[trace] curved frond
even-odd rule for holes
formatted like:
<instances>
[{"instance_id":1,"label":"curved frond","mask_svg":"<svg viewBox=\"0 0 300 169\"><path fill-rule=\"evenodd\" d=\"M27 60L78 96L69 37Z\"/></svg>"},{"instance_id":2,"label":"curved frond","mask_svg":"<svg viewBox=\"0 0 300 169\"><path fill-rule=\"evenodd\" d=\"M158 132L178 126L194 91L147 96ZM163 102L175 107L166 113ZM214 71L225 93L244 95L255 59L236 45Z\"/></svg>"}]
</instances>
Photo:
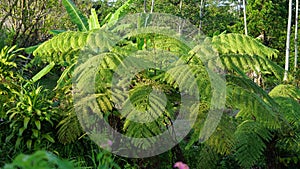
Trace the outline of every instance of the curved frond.
<instances>
[{"instance_id":1,"label":"curved frond","mask_svg":"<svg viewBox=\"0 0 300 169\"><path fill-rule=\"evenodd\" d=\"M200 162L198 166L196 167L203 168L215 168L219 167L216 165L218 165L218 161L220 158L219 156L211 147L204 145L204 147L202 147L202 149L200 153L199 160Z\"/></svg>"},{"instance_id":2,"label":"curved frond","mask_svg":"<svg viewBox=\"0 0 300 169\"><path fill-rule=\"evenodd\" d=\"M233 148L235 144L235 139L233 134L236 129L237 124L236 123L233 119L226 115L223 115L218 126L214 132L211 136L205 143L210 146L213 150L222 155L227 155L231 153Z\"/></svg>"},{"instance_id":3,"label":"curved frond","mask_svg":"<svg viewBox=\"0 0 300 169\"><path fill-rule=\"evenodd\" d=\"M295 86L282 84L277 86L269 93L272 98L280 105L280 111L283 117L287 120L288 124L282 127L282 128L278 133L279 137L277 142L276 145L280 151L284 152L288 152L288 156L291 158L299 158L300 148L299 144L300 138L300 116L299 112L300 108L300 89Z\"/></svg>"},{"instance_id":4,"label":"curved frond","mask_svg":"<svg viewBox=\"0 0 300 169\"><path fill-rule=\"evenodd\" d=\"M66 144L74 141L78 139L78 138L81 134L83 132L80 126L81 126L74 111L70 111L66 117L58 124L57 128L59 128L57 133L59 142Z\"/></svg>"},{"instance_id":5,"label":"curved frond","mask_svg":"<svg viewBox=\"0 0 300 169\"><path fill-rule=\"evenodd\" d=\"M217 49L220 54L231 54L231 53L243 55L248 55L252 56L257 55L262 57L266 57L270 58L273 57L277 57L277 51L273 49L267 47L262 44L257 40L249 36L248 36L241 34L237 34L232 33L228 34L223 34L216 36L213 37L212 40L213 47Z\"/></svg>"},{"instance_id":6,"label":"curved frond","mask_svg":"<svg viewBox=\"0 0 300 169\"><path fill-rule=\"evenodd\" d=\"M300 91L296 86L290 85L285 85L281 84L283 85L279 85L272 89L269 94L280 106L280 111L281 113L289 123L294 125L298 127L300 127L300 113L299 115L300 109Z\"/></svg>"},{"instance_id":7,"label":"curved frond","mask_svg":"<svg viewBox=\"0 0 300 169\"><path fill-rule=\"evenodd\" d=\"M240 110L236 116L241 117L245 120L253 120L258 122L262 124L266 127L272 129L280 128L280 123L279 123L281 118L275 108L275 110L274 111L273 107L268 104L263 100L256 94L249 90L243 88L235 84L228 83L227 88L227 105L233 108Z\"/></svg>"},{"instance_id":8,"label":"curved frond","mask_svg":"<svg viewBox=\"0 0 300 169\"><path fill-rule=\"evenodd\" d=\"M271 138L271 133L265 127L258 123L253 120L246 120L240 124L234 134L235 136L236 143L235 148L236 152L235 153L237 160L242 167L248 168L254 165L257 161L263 154L266 147L265 141L269 141Z\"/></svg>"},{"instance_id":9,"label":"curved frond","mask_svg":"<svg viewBox=\"0 0 300 169\"><path fill-rule=\"evenodd\" d=\"M51 39L45 42L38 47L33 53L34 56L38 56L41 60L46 62L50 62L54 61L55 63L59 63L61 64L65 62L71 63L75 62L73 60L77 51L85 46L86 44L88 33L84 32L80 32L68 31L59 34L55 36Z\"/></svg>"},{"instance_id":10,"label":"curved frond","mask_svg":"<svg viewBox=\"0 0 300 169\"><path fill-rule=\"evenodd\" d=\"M252 70L256 72L261 72L264 74L274 74L277 79L281 79L283 77L284 69L268 59L257 55L252 55L230 54L226 54L221 56L221 59L223 64L226 68L228 70L235 70L235 66L236 67L245 72Z\"/></svg>"}]
</instances>

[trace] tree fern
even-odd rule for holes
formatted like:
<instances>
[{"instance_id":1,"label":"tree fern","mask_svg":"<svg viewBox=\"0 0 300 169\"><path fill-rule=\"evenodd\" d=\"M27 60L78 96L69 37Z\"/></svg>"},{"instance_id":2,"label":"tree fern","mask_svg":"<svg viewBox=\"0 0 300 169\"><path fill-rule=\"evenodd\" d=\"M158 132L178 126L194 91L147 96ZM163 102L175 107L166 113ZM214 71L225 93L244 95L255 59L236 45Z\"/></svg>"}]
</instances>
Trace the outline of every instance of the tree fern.
<instances>
[{"instance_id":1,"label":"tree fern","mask_svg":"<svg viewBox=\"0 0 300 169\"><path fill-rule=\"evenodd\" d=\"M280 103L276 99L275 90L281 91L284 89L275 89L270 95L245 76L248 70L260 71L267 74L273 74L279 79L283 72L279 66L268 59L272 57L277 57L277 51L267 47L250 37L237 34L224 34L207 39L199 44L185 43L175 36L158 35L149 29L139 34L133 31L123 39L116 35L123 35L129 31L132 25L128 24L120 24L112 31L102 28L84 32L74 32L70 31L59 34L50 40L43 43L33 54L47 62L54 61L61 64L68 61L70 65L78 63L74 71L73 86L74 98L76 102L75 107L78 111L78 119L85 131L94 132L101 131L101 126L96 125L97 119L104 119L110 123L114 122L116 130L133 138L148 138L146 142L135 139L130 143L136 147L146 149L156 142L155 136L172 129L172 122L176 117L183 101L180 96L199 97L200 99L189 107L191 121L196 119L188 148L200 139L204 147L203 151L209 151L210 157L200 157L215 165L213 160L217 159L218 154L225 155L233 155L242 167L251 167L261 158L274 131L278 131L283 126L287 126L298 123L292 120L297 114L297 97L292 94L293 102ZM210 138L204 138L205 134L204 128L210 109L214 108L210 102L219 99L212 96L213 92L219 89L214 87L223 81L215 78L214 74L225 74L222 69L223 65L228 71L226 91L226 108L223 113L220 123ZM66 120L61 123L61 132L60 139L64 137L63 131L67 130L67 126L72 126ZM163 95L157 94L155 98L150 96L152 91L157 89L165 92L166 102ZM112 17L109 22L115 22L115 17L119 18L121 11ZM140 119L147 120L147 123L139 123L133 119ZM282 111L295 112L288 115L281 115ZM289 108L281 107L284 103L289 103ZM133 75L132 70L142 70ZM67 136L73 140L75 137ZM87 86L88 82L93 85Z\"/></svg>"},{"instance_id":2,"label":"tree fern","mask_svg":"<svg viewBox=\"0 0 300 169\"><path fill-rule=\"evenodd\" d=\"M280 158L283 162L283 163L288 164L290 160L290 162L297 163L300 158L299 154L300 152L300 148L299 144L300 138L300 113L299 115L300 106L299 102L300 98L300 91L297 87L290 85L278 85L270 92L270 96L280 105L280 112L287 122L287 124L283 125L281 129L277 131L277 139L276 146L281 155Z\"/></svg>"},{"instance_id":3,"label":"tree fern","mask_svg":"<svg viewBox=\"0 0 300 169\"><path fill-rule=\"evenodd\" d=\"M265 141L269 141L271 138L271 134L265 127L258 123L252 120L246 120L240 124L235 132L235 136L237 141L237 143L235 146L236 152L235 152L237 160L243 167L248 168L254 165L257 161L262 156L265 149L266 148Z\"/></svg>"}]
</instances>

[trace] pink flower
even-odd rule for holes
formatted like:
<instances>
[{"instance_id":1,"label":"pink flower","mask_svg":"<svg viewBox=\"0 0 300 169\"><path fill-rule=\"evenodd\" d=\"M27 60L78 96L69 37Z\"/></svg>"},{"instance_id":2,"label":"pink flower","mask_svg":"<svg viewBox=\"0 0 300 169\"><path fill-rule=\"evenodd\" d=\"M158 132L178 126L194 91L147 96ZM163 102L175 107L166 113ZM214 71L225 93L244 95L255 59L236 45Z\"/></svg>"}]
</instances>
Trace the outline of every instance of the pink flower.
<instances>
[{"instance_id":1,"label":"pink flower","mask_svg":"<svg viewBox=\"0 0 300 169\"><path fill-rule=\"evenodd\" d=\"M102 148L110 148L113 144L113 142L112 141L108 139L107 142L100 145Z\"/></svg>"},{"instance_id":2,"label":"pink flower","mask_svg":"<svg viewBox=\"0 0 300 169\"><path fill-rule=\"evenodd\" d=\"M180 161L178 162L176 162L173 167L175 168L176 167L179 169L189 169L188 165Z\"/></svg>"},{"instance_id":3,"label":"pink flower","mask_svg":"<svg viewBox=\"0 0 300 169\"><path fill-rule=\"evenodd\" d=\"M110 147L112 146L113 142L110 140L108 140L107 143Z\"/></svg>"}]
</instances>

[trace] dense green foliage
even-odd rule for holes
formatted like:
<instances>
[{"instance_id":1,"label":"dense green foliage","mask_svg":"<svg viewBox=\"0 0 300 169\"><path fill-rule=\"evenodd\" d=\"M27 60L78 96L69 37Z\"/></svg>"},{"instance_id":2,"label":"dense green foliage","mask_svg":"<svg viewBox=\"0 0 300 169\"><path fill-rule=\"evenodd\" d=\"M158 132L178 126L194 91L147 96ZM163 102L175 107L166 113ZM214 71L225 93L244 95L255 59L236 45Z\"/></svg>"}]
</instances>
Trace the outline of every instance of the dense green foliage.
<instances>
[{"instance_id":1,"label":"dense green foliage","mask_svg":"<svg viewBox=\"0 0 300 169\"><path fill-rule=\"evenodd\" d=\"M171 168L176 161L183 161L193 168L296 168L300 166L300 101L299 76L290 76L288 82L282 81L284 71L281 65L285 19L283 17L286 13L285 2L249 0L248 5L249 36L237 33L243 29L239 11L227 5L220 6L212 1L206 1L203 18L199 18L199 1L156 1L154 11L170 13L189 19L196 27L202 21L201 31L210 36L197 39L196 44L190 45L173 32L164 33L164 29L153 29L140 25L144 32L127 32L130 36L117 41L124 30L130 31L130 25L124 24L115 25L119 19L132 11L143 12L143 1L132 0L113 2L102 1L84 4L93 7L88 16L78 8L79 1L75 3L70 0L62 0L62 4L69 15L72 27L57 27L61 30L52 30L53 37L35 47L25 49L29 55L25 54L23 48L4 46L0 53L0 104L0 167L11 168ZM102 131L102 127L94 128L88 122L103 119L119 132L129 137L148 138L148 142L130 141L130 146L146 150L157 141L154 137L170 129L184 103L182 95L188 98L199 97L199 101L191 103L189 118L195 121L189 134L177 145L165 153L149 158L133 159L116 156L96 145L88 136L87 128L92 128L96 131ZM226 99L222 114L214 132L209 137L202 131L213 107L214 90L222 90L214 87L214 83L222 83L222 79L217 78L213 80L209 77L214 75L208 68L212 67L224 68L224 78L226 85L223 95ZM14 34L13 38L8 38L0 45L17 44L21 46L35 45L41 40L25 31L19 35ZM122 77L131 70L142 67L150 63L166 63L147 68L138 73L129 81L119 79L115 82L118 87L112 88L112 77ZM95 93L91 95L75 89L90 89L85 83L95 76ZM127 106L132 105L136 109L126 109L121 112L118 103ZM152 122L140 123L129 119L136 116L140 119ZM108 147L121 141L116 138L107 142ZM23 36L35 39L37 40L26 43L22 41ZM140 14L139 23L145 23L145 17ZM55 15L50 15L45 20L50 23ZM261 33L266 37L261 41L256 37ZM152 4L147 1L147 12ZM82 51L88 56L82 58ZM97 72L91 67L98 66ZM54 5L50 0L47 5ZM98 63L100 57L104 62ZM42 9L37 8L33 13ZM0 27L1 31L8 31ZM89 101L95 98L95 102Z\"/></svg>"}]
</instances>

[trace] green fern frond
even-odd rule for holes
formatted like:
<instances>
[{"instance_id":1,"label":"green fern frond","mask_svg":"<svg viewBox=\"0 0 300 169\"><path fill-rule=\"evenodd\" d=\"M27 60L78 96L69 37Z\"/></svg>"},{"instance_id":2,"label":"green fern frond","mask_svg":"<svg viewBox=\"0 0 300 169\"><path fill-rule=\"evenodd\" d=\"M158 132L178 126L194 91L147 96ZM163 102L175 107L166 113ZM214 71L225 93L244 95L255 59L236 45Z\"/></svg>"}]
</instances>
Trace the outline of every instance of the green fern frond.
<instances>
[{"instance_id":1,"label":"green fern frond","mask_svg":"<svg viewBox=\"0 0 300 169\"><path fill-rule=\"evenodd\" d=\"M279 85L272 89L273 90L269 93L271 97L288 97L293 99L297 101L298 100L300 100L300 89L295 86L291 85L286 85L280 84L282 85Z\"/></svg>"},{"instance_id":2,"label":"green fern frond","mask_svg":"<svg viewBox=\"0 0 300 169\"><path fill-rule=\"evenodd\" d=\"M262 44L257 40L249 36L247 36L240 34L236 34L230 33L232 34L223 34L216 36L213 37L212 40L213 47L216 48L221 55L226 54L233 54L231 53L237 54L244 55L246 54L251 56L258 55L258 56L271 58L272 57L277 57L277 51L273 49L267 47Z\"/></svg>"},{"instance_id":3,"label":"green fern frond","mask_svg":"<svg viewBox=\"0 0 300 169\"><path fill-rule=\"evenodd\" d=\"M210 137L205 143L206 144L210 146L213 150L222 155L227 155L231 153L235 143L234 135L233 134L236 129L237 124L236 123L234 120L235 119L230 118L229 116L223 115L221 120L213 134Z\"/></svg>"},{"instance_id":4,"label":"green fern frond","mask_svg":"<svg viewBox=\"0 0 300 169\"><path fill-rule=\"evenodd\" d=\"M78 139L78 138L82 133L83 132L80 124L77 118L77 116L75 112L74 111L70 111L64 119L58 124L57 128L59 128L57 133L59 142L63 143L64 144L70 143Z\"/></svg>"},{"instance_id":5,"label":"green fern frond","mask_svg":"<svg viewBox=\"0 0 300 169\"><path fill-rule=\"evenodd\" d=\"M201 131L205 122L207 115L207 114L209 111L209 103L207 102L199 102L201 103L196 103L193 105L192 105L190 109L191 113L190 117L192 121L195 117L196 119L196 120L193 126L193 132L192 130L191 140L190 138L188 145L184 148L189 149L195 143L199 141Z\"/></svg>"},{"instance_id":6,"label":"green fern frond","mask_svg":"<svg viewBox=\"0 0 300 169\"><path fill-rule=\"evenodd\" d=\"M263 57L261 57L257 55L252 55L230 54L226 54L221 56L221 59L223 64L227 70L235 70L235 66L236 67L245 72L252 70L256 72L261 72L264 74L271 74L273 73L276 77L277 79L281 79L283 75L284 71L283 68L282 68L270 60Z\"/></svg>"},{"instance_id":7,"label":"green fern frond","mask_svg":"<svg viewBox=\"0 0 300 169\"><path fill-rule=\"evenodd\" d=\"M205 145L204 146L201 151L200 154L199 158L200 158L199 160L200 162L197 167L202 168L217 168L218 162L219 158L220 159L219 155L210 147Z\"/></svg>"},{"instance_id":8,"label":"green fern frond","mask_svg":"<svg viewBox=\"0 0 300 169\"><path fill-rule=\"evenodd\" d=\"M278 111L279 107L279 106L269 94L255 83L247 77L231 75L227 75L226 77L226 81L229 83L237 85L255 94L262 99L267 103L270 104L274 112Z\"/></svg>"},{"instance_id":9,"label":"green fern frond","mask_svg":"<svg viewBox=\"0 0 300 169\"><path fill-rule=\"evenodd\" d=\"M280 111L281 113L289 123L290 124L292 124L292 126L300 127L300 116L299 112L300 108L300 102L299 104L300 98L300 91L296 86L290 85L285 85L281 84L272 89L269 94L280 106Z\"/></svg>"},{"instance_id":10,"label":"green fern frond","mask_svg":"<svg viewBox=\"0 0 300 169\"><path fill-rule=\"evenodd\" d=\"M249 168L254 165L257 161L263 154L266 147L265 141L269 141L271 138L271 134L265 127L253 120L246 120L240 124L239 125L234 133L236 142L235 147L235 154L236 158L240 165L246 168Z\"/></svg>"},{"instance_id":11,"label":"green fern frond","mask_svg":"<svg viewBox=\"0 0 300 169\"><path fill-rule=\"evenodd\" d=\"M181 55L186 54L191 50L189 46L178 39L175 38L162 35L152 35L151 41L149 45L148 45L150 48L161 49L165 51L168 51L180 56Z\"/></svg>"},{"instance_id":12,"label":"green fern frond","mask_svg":"<svg viewBox=\"0 0 300 169\"><path fill-rule=\"evenodd\" d=\"M53 61L60 64L67 62L69 63L73 63L74 55L77 51L85 46L87 39L88 33L80 32L68 31L59 34L47 41L40 45L33 53L33 55L40 58L45 62L51 62Z\"/></svg>"},{"instance_id":13,"label":"green fern frond","mask_svg":"<svg viewBox=\"0 0 300 169\"><path fill-rule=\"evenodd\" d=\"M175 66L167 71L164 78L165 81L172 86L181 90L181 92L189 92L187 93L191 95L200 94L204 99L205 97L203 96L206 96L206 98L210 98L211 89L210 84L210 82L208 74L205 69L204 66L198 65L200 66L194 65L189 66L182 64L181 65ZM199 91L199 93L195 93L195 91Z\"/></svg>"},{"instance_id":14,"label":"green fern frond","mask_svg":"<svg viewBox=\"0 0 300 169\"><path fill-rule=\"evenodd\" d=\"M89 55L93 55L98 54L102 52L106 52L112 49L118 39L111 33L108 32L103 29L96 29L88 32L81 32L67 31L59 34L55 36L51 39L45 42L38 47L33 53L33 55L41 59L45 62L53 62L61 64L66 63L74 63L79 54L82 60L84 58L88 59ZM81 51L81 53L78 52Z\"/></svg>"},{"instance_id":15,"label":"green fern frond","mask_svg":"<svg viewBox=\"0 0 300 169\"><path fill-rule=\"evenodd\" d=\"M287 120L288 124L284 125L279 132L279 138L277 143L276 144L279 149L284 152L289 152L289 156L293 156L299 158L300 148L299 142L300 140L300 116L299 112L300 108L300 91L296 86L288 85L284 85L282 84L277 86L269 93L272 98L280 105L280 111L283 117Z\"/></svg>"},{"instance_id":16,"label":"green fern frond","mask_svg":"<svg viewBox=\"0 0 300 169\"><path fill-rule=\"evenodd\" d=\"M151 85L139 85L141 86L136 86L131 90L130 91L130 96L124 103L123 107L125 107L125 108L122 112L122 116L131 119L140 119L144 121L152 121L161 116L166 115L170 116L170 112L165 112L165 110L167 103L167 99L163 94L158 91L155 91Z\"/></svg>"},{"instance_id":17,"label":"green fern frond","mask_svg":"<svg viewBox=\"0 0 300 169\"><path fill-rule=\"evenodd\" d=\"M256 94L235 84L228 83L227 88L227 96L226 94L227 100L227 105L230 107L240 110L236 116L241 117L245 120L254 120L262 124L266 127L272 129L276 129L280 128L280 122L281 118L276 110L275 112L272 107L263 100Z\"/></svg>"},{"instance_id":18,"label":"green fern frond","mask_svg":"<svg viewBox=\"0 0 300 169\"><path fill-rule=\"evenodd\" d=\"M139 123L127 120L124 125L123 130L124 130L126 134L125 135L129 137L138 138L146 138L142 140L132 139L131 143L137 147L144 149L146 149L152 146L157 140L154 136L158 135L162 133L164 128L166 129L166 127L162 125L163 124L156 121L147 123Z\"/></svg>"},{"instance_id":19,"label":"green fern frond","mask_svg":"<svg viewBox=\"0 0 300 169\"><path fill-rule=\"evenodd\" d=\"M100 25L99 23L97 14L95 9L93 7L91 10L91 14L88 20L89 28L89 30L96 29L100 29Z\"/></svg>"}]
</instances>

